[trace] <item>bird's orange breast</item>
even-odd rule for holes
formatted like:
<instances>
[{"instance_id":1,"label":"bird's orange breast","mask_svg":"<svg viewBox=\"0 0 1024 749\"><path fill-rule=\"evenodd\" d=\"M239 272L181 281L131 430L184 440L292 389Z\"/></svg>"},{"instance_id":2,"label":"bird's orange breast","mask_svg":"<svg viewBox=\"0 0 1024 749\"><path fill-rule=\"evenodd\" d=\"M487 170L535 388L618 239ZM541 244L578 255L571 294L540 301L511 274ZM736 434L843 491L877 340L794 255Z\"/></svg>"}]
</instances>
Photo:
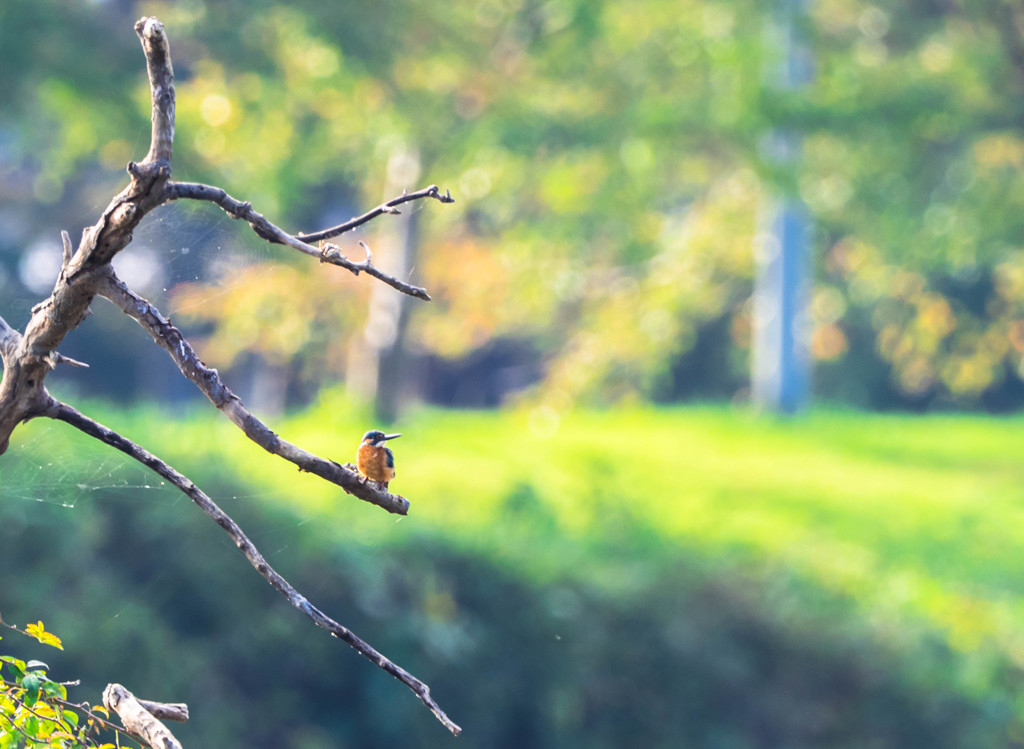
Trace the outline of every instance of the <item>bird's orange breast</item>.
<instances>
[{"instance_id":1,"label":"bird's orange breast","mask_svg":"<svg viewBox=\"0 0 1024 749\"><path fill-rule=\"evenodd\" d=\"M359 448L357 455L357 469L365 476L374 481L385 483L395 478L395 471L393 465L389 465L388 452L385 448L377 447L367 444L362 444Z\"/></svg>"}]
</instances>

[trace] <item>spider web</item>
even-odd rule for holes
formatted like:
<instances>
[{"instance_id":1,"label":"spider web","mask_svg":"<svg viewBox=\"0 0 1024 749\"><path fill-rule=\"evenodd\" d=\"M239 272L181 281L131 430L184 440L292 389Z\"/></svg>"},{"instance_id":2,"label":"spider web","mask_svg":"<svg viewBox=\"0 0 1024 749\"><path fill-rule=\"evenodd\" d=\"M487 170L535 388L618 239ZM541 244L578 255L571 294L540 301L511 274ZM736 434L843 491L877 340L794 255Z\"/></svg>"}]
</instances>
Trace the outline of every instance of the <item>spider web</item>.
<instances>
[{"instance_id":1,"label":"spider web","mask_svg":"<svg viewBox=\"0 0 1024 749\"><path fill-rule=\"evenodd\" d=\"M128 286L170 317L170 295L177 284L202 282L202 292L195 306L245 286L264 263L290 261L289 250L260 239L246 223L232 219L212 204L182 201L158 207L136 229L132 243L114 259L115 269ZM182 492L133 459L60 423L39 418L18 428L13 436L9 450L0 458L0 501L21 504L23 516L40 518L33 506L44 505L51 511L71 512L95 502L143 505L150 503L192 504ZM157 348L148 334L103 299L93 303L94 314L67 338L61 352L90 363L90 370L58 368L46 382L55 396L90 412L89 402L81 402L78 381L116 365L107 360L107 352L75 350L75 341L92 327L93 341L114 338L114 344L126 357L148 357L170 377L180 382L190 402L210 407L204 396L180 374L165 352ZM294 529L322 516L293 507L294 521L265 523L251 537L269 559L293 553ZM290 493L285 489L245 487L240 481L229 488L201 486L210 497L230 512L235 500L285 500ZM188 340L194 340L198 327L190 325L179 306L172 319ZM52 244L45 249L52 259L50 287L59 270L60 249ZM387 216L345 236L346 244L353 245ZM339 223L358 212L345 205L342 215L327 216L324 225ZM329 538L331 530L313 523L302 533ZM37 302L50 292L31 290L27 305ZM421 202L403 205L403 213L424 210ZM141 400L169 405L161 398L140 394ZM148 448L143 434L128 436ZM202 517L198 509L188 506L181 510ZM174 466L189 476L187 463ZM332 267L323 272L344 272ZM268 455L265 460L280 460Z\"/></svg>"},{"instance_id":2,"label":"spider web","mask_svg":"<svg viewBox=\"0 0 1024 749\"><path fill-rule=\"evenodd\" d=\"M136 231L132 243L114 259L114 267L129 286L162 309L168 292L176 283L202 281L210 287L209 295L194 303L197 307L209 299L245 284L256 268L268 262L295 262L297 251L262 240L245 222L231 218L211 202L177 201L160 206L145 218ZM384 215L331 241L340 242L354 259L361 259L362 250L357 243L387 223L391 217ZM342 202L326 215L320 223L324 226L339 224L368 208ZM426 209L428 201L423 200L402 204L402 214L416 214ZM279 223L285 231L298 234L301 228ZM326 267L324 273L345 273L341 269ZM317 262L302 255L299 262ZM274 216L267 215L272 222L279 222ZM398 248L393 246L386 251L396 252Z\"/></svg>"},{"instance_id":3,"label":"spider web","mask_svg":"<svg viewBox=\"0 0 1024 749\"><path fill-rule=\"evenodd\" d=\"M61 423L40 418L18 429L12 438L10 449L0 459L0 518L14 519L15 527L29 528L45 524L52 513L90 513L92 504L115 505L131 512L146 512L147 505L173 506L184 515L187 525L213 524L181 491L133 459ZM241 476L228 474L228 482L213 486L199 485L212 500L232 515L242 505L254 502L272 505L271 512L262 515L258 522L251 518L242 520L242 528L271 564L283 568L303 560L309 538L326 545L338 541L334 523L317 523L324 518L321 511L308 511L292 502L295 490L275 488L257 489L243 484ZM351 502L338 505L347 542L357 541L361 554L384 560L388 557L387 547L381 544L382 537L404 532L397 527L402 518L386 518L376 510ZM303 585L303 593L314 598L331 589L333 584L329 575ZM231 543L209 549L210 559L226 559L238 553ZM143 585L142 593L154 589L167 573L165 569ZM110 620L120 617L126 606L110 613ZM365 533L358 530L352 520L363 521ZM189 464L174 466L189 476ZM265 460L280 461L275 457L266 455ZM239 432L234 439L247 439Z\"/></svg>"},{"instance_id":4,"label":"spider web","mask_svg":"<svg viewBox=\"0 0 1024 749\"><path fill-rule=\"evenodd\" d=\"M283 252L256 236L247 224L232 219L214 206L187 202L177 202L161 206L148 215L137 229L132 243L114 259L114 267L126 284L167 313L168 294L176 284L186 282L203 282L210 289L203 301L243 285L257 267L281 256Z\"/></svg>"},{"instance_id":5,"label":"spider web","mask_svg":"<svg viewBox=\"0 0 1024 749\"><path fill-rule=\"evenodd\" d=\"M187 203L162 205L146 217L136 231L132 242L114 261L115 269L126 284L168 316L171 292L178 283L202 281L205 301L245 283L260 265L276 259L275 249L255 235L246 224L231 219L213 205ZM68 427L41 418L17 428L8 452L0 458L0 499L36 502L71 509L102 496L104 501L185 498L178 490L135 461L105 445L80 435L76 440L67 436ZM89 363L89 370L58 368L46 382L56 397L74 403L79 400L82 378L106 378L118 362L111 361L111 348L125 358L150 357L149 367L161 367L166 377L180 377L187 399L205 403L205 399L181 374L162 350L158 350L148 334L105 301L98 298L93 305L94 314L67 338L60 351ZM52 244L28 248L26 254L38 253L40 257L22 261L36 264L35 273L53 278L59 273L60 251ZM40 285L5 299L5 306L17 309L39 301L50 292ZM191 333L187 322L180 327L187 338ZM105 344L110 348L96 348L96 343Z\"/></svg>"}]
</instances>

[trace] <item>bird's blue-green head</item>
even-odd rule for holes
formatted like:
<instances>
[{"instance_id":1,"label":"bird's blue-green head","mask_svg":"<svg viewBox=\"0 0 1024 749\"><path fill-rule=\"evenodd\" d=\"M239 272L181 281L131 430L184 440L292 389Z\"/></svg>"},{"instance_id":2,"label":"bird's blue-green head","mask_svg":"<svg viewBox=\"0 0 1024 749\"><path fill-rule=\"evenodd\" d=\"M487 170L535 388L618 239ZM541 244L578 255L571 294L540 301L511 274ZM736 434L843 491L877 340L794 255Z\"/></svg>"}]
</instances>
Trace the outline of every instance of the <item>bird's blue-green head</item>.
<instances>
[{"instance_id":1,"label":"bird's blue-green head","mask_svg":"<svg viewBox=\"0 0 1024 749\"><path fill-rule=\"evenodd\" d=\"M372 430L367 432L366 432L362 440L363 444L369 444L375 446L383 446L386 441L402 436L399 434L385 434L384 432L377 430Z\"/></svg>"}]
</instances>

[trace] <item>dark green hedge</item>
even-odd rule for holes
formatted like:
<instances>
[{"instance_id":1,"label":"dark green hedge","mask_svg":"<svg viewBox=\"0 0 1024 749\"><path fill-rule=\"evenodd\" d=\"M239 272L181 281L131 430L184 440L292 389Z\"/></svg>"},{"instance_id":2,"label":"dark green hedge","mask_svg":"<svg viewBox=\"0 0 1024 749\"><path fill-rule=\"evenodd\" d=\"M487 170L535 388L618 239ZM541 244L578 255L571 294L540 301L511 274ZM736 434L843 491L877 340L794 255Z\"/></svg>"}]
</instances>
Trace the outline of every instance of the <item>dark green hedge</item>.
<instances>
[{"instance_id":1,"label":"dark green hedge","mask_svg":"<svg viewBox=\"0 0 1024 749\"><path fill-rule=\"evenodd\" d=\"M64 638L64 654L8 636L0 649L48 661L54 679L82 678L71 698L96 702L107 681L119 681L146 698L189 702L193 719L176 733L188 747L608 747L850 747L927 747L1008 746L1012 722L1008 701L999 695L958 692L949 678L957 658L938 640L919 633L899 653L878 644L848 606L774 573L733 563L718 568L687 548L669 549L645 541L642 528L577 555L606 578L594 579L582 568L539 583L481 552L457 548L441 534L405 535L384 546L330 542L335 530L302 521L235 491L229 475L205 481L283 574L321 607L432 685L434 695L466 733L453 739L404 687L309 623L256 575L218 527L168 490L112 486L75 494L75 508L62 507L53 480L41 472L13 471L22 486L5 485L0 508L0 612L18 624L39 619ZM542 514L520 491L508 501L510 531Z\"/></svg>"}]
</instances>

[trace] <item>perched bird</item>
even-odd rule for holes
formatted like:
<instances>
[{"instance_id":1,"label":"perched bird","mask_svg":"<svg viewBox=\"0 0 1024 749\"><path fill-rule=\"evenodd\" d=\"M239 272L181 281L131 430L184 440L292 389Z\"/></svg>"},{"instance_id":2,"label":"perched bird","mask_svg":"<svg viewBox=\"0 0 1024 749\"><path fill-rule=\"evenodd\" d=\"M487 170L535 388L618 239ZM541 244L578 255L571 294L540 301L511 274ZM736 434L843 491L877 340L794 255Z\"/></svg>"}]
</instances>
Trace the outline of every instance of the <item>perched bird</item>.
<instances>
[{"instance_id":1,"label":"perched bird","mask_svg":"<svg viewBox=\"0 0 1024 749\"><path fill-rule=\"evenodd\" d=\"M388 483L395 478L394 456L391 450L385 446L385 442L401 436L401 434L388 434L373 429L364 435L357 454L357 467L360 473L367 478L383 485L386 490Z\"/></svg>"}]
</instances>

